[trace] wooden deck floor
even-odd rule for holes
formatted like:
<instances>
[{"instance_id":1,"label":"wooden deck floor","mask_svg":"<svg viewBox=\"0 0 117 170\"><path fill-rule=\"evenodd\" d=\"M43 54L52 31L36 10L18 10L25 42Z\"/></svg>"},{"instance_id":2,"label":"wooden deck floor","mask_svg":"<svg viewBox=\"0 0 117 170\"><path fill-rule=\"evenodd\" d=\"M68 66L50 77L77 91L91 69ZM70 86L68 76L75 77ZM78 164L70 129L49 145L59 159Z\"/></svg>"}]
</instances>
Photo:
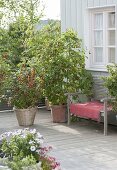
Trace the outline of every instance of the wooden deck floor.
<instances>
[{"instance_id":1,"label":"wooden deck floor","mask_svg":"<svg viewBox=\"0 0 117 170\"><path fill-rule=\"evenodd\" d=\"M109 126L109 135L105 137L103 134L103 124L98 124L98 123L85 120L81 121L82 122L73 123L68 127L66 123L61 124L53 123L52 124L51 116L50 112L45 110L46 109L39 109L39 111L36 117L35 124L30 128L35 128L43 135L45 139L45 143L46 143L53 146L53 151L51 154L57 158L57 159L61 164L61 166L62 170L117 170L117 127ZM22 128L18 126L16 118L14 113L12 112L0 112L0 133L14 129L20 128Z\"/></svg>"}]
</instances>

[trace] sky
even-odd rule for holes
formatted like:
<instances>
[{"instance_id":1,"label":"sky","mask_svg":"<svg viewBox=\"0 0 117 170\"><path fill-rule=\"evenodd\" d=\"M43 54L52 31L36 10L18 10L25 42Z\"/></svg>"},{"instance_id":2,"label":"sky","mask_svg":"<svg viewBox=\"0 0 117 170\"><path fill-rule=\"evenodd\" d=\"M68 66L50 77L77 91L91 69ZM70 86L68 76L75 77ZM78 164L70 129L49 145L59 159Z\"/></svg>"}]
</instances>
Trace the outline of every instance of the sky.
<instances>
[{"instance_id":1,"label":"sky","mask_svg":"<svg viewBox=\"0 0 117 170\"><path fill-rule=\"evenodd\" d=\"M44 9L45 16L42 18L47 19L60 19L60 0L43 0L43 2L45 5L45 11Z\"/></svg>"}]
</instances>

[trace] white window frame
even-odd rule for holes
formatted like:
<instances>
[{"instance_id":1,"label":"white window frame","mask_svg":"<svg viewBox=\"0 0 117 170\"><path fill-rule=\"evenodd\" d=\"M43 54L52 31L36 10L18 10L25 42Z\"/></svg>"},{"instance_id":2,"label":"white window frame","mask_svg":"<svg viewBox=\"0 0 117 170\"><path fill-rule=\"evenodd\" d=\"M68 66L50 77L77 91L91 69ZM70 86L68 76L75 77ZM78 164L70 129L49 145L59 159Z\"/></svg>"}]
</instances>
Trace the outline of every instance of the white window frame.
<instances>
[{"instance_id":1,"label":"white window frame","mask_svg":"<svg viewBox=\"0 0 117 170\"><path fill-rule=\"evenodd\" d=\"M107 42L108 41L107 36L108 38L107 31L107 17L106 15L110 12L115 12L115 48L114 46L115 50L115 63L117 63L117 52L116 48L117 42L117 32L116 34L117 28L117 20L116 22L117 18L116 7L115 5L113 6L107 6L95 8L88 8L87 12L88 16L87 18L88 18L87 24L88 28L89 35L87 37L90 39L86 41L85 40L85 44L89 50L88 59L86 59L86 68L90 70L104 71L108 71L107 70L106 66L109 64L108 59L108 52L107 48L109 48ZM92 34L93 24L93 18L95 13L103 13L103 30L106 30L104 31L103 40L103 55L104 61L101 65L100 63L99 65L93 62L94 60L93 42L92 43L93 37L94 34ZM85 39L85 34L84 37ZM84 31L86 31L85 29Z\"/></svg>"}]
</instances>

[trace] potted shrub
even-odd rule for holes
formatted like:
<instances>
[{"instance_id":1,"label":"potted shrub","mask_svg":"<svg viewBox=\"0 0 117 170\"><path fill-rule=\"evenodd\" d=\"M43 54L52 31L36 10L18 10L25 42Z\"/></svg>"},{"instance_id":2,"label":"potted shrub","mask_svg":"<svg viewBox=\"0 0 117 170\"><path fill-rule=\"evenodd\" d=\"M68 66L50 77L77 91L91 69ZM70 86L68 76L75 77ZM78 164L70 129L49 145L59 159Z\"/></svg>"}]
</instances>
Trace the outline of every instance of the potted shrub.
<instances>
[{"instance_id":1,"label":"potted shrub","mask_svg":"<svg viewBox=\"0 0 117 170\"><path fill-rule=\"evenodd\" d=\"M32 63L30 62L24 62L19 65L19 66L16 71L11 71L11 75L6 79L6 85L8 89L8 86L11 93L11 97L10 97L8 102L13 106L14 106L14 111L16 112L16 116L18 120L19 125L24 126L29 126L33 124L34 122L35 115L37 111L37 104L38 104L41 91L40 78L34 66L30 64Z\"/></svg>"},{"instance_id":2,"label":"potted shrub","mask_svg":"<svg viewBox=\"0 0 117 170\"><path fill-rule=\"evenodd\" d=\"M83 48L82 50L81 40L78 38L76 33L71 30L68 30L68 31L62 34L58 39L58 43L53 44L54 47L55 45L54 52L54 56L50 62L46 71L45 82L45 92L48 99L51 103L51 108L53 120L53 122L65 122L66 120L65 111L66 113L66 98L65 93L70 92L75 92L79 90L79 89L89 95L93 92L91 91L92 87L92 79L91 74L86 71L85 68L85 54ZM54 41L57 42L57 40Z\"/></svg>"},{"instance_id":3,"label":"potted shrub","mask_svg":"<svg viewBox=\"0 0 117 170\"><path fill-rule=\"evenodd\" d=\"M2 165L2 169L15 170L37 170L35 169L42 170L52 170L57 169L55 170L60 170L60 165L56 160L55 158L50 156L48 153L52 148L53 147L44 145L43 141L43 137L40 133L35 130L37 129L31 129L25 128L27 129L20 129L8 132L3 133L0 137L1 144L0 145L0 165Z\"/></svg>"},{"instance_id":4,"label":"potted shrub","mask_svg":"<svg viewBox=\"0 0 117 170\"><path fill-rule=\"evenodd\" d=\"M1 56L0 57L0 110L7 110L12 109L12 108L8 106L6 99L6 95L7 93L7 97L9 93L4 91L7 91L5 90L4 87L5 80L7 75L9 75L10 69L10 65L7 63L6 63L5 59L6 61L5 57L8 55L5 53Z\"/></svg>"},{"instance_id":5,"label":"potted shrub","mask_svg":"<svg viewBox=\"0 0 117 170\"><path fill-rule=\"evenodd\" d=\"M108 76L104 76L103 78L105 87L108 89L108 92L110 96L113 96L111 97L115 99L114 100L110 100L110 102L113 108L113 111L117 112L117 64L111 64L113 65L108 65L107 68L109 75Z\"/></svg>"}]
</instances>

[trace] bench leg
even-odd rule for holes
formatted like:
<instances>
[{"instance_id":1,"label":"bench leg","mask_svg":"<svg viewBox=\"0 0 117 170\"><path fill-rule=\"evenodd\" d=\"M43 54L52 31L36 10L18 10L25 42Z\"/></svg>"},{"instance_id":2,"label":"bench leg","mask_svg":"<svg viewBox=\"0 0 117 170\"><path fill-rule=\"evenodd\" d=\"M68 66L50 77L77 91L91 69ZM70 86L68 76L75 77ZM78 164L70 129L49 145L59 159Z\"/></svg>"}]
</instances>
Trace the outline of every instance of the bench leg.
<instances>
[{"instance_id":1,"label":"bench leg","mask_svg":"<svg viewBox=\"0 0 117 170\"><path fill-rule=\"evenodd\" d=\"M107 136L108 127L106 126L108 126L107 115L107 101L105 99L104 104L104 135Z\"/></svg>"}]
</instances>

